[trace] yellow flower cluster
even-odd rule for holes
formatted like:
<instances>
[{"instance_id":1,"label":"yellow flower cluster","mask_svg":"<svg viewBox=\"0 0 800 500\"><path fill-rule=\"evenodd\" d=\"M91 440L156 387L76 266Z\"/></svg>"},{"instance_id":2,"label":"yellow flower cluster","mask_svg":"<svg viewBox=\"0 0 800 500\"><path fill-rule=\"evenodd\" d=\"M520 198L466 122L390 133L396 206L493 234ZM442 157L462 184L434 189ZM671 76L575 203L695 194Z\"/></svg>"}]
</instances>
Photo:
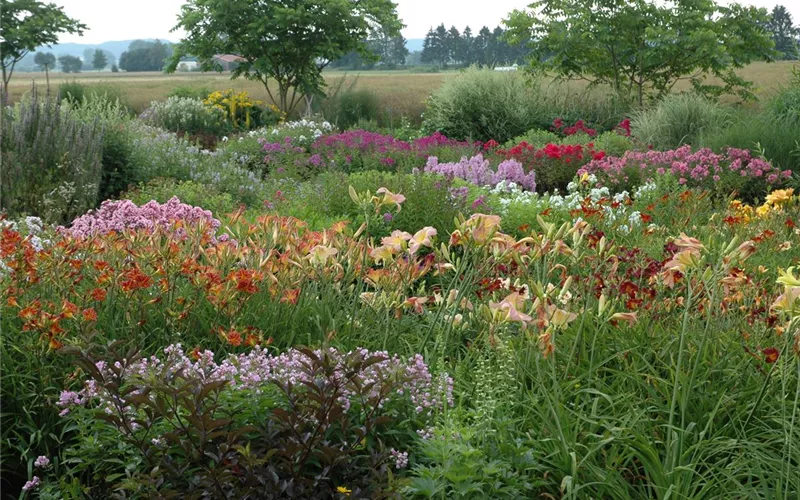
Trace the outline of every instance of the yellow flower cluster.
<instances>
[{"instance_id":1,"label":"yellow flower cluster","mask_svg":"<svg viewBox=\"0 0 800 500\"><path fill-rule=\"evenodd\" d=\"M239 127L241 120L244 120L244 128L249 130L251 122L251 108L263 106L265 103L260 100L252 99L246 91L235 93L233 89L228 89L223 91L216 91L211 93L203 102L208 107L219 109L224 111L234 127ZM271 111L276 111L275 107L271 106Z\"/></svg>"},{"instance_id":2,"label":"yellow flower cluster","mask_svg":"<svg viewBox=\"0 0 800 500\"><path fill-rule=\"evenodd\" d=\"M733 212L735 216L740 218L745 222L749 222L754 215L758 217L763 217L772 212L781 212L784 206L792 202L794 198L793 196L794 192L792 188L786 189L776 190L767 195L765 202L760 206L755 208L738 200L733 200L729 205L729 209Z\"/></svg>"}]
</instances>

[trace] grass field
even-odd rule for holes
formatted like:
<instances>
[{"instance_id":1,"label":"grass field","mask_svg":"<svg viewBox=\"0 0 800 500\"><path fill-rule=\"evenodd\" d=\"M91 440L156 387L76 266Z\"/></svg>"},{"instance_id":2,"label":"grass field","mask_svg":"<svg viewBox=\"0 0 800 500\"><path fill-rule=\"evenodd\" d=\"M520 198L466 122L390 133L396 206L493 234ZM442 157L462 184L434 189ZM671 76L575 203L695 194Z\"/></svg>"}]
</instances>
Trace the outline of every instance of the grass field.
<instances>
[{"instance_id":1,"label":"grass field","mask_svg":"<svg viewBox=\"0 0 800 500\"><path fill-rule=\"evenodd\" d=\"M75 75L52 73L50 80L51 86L73 80L86 83L118 86L127 99L130 106L139 113L152 101L164 99L175 88L180 86L201 89L217 90L229 88L239 91L247 91L255 98L269 100L268 95L260 82L241 79L231 80L227 74L191 73L179 73L168 75L157 72L116 73L106 72L88 72ZM426 73L415 73L407 71L384 71L350 72L331 71L326 73L326 81L333 86L336 81L345 78L350 81L357 79L356 88L366 88L376 93L385 110L417 119L424 109L424 100L447 79L453 77L458 72ZM755 83L758 95L768 95L790 81L795 62L755 63L738 71L741 76ZM41 73L16 73L9 86L11 101L16 100L34 83L43 85L46 77ZM582 89L585 85L579 82L572 82L567 85L576 90ZM688 88L688 83L680 82L676 90ZM553 83L560 86L565 84Z\"/></svg>"}]
</instances>

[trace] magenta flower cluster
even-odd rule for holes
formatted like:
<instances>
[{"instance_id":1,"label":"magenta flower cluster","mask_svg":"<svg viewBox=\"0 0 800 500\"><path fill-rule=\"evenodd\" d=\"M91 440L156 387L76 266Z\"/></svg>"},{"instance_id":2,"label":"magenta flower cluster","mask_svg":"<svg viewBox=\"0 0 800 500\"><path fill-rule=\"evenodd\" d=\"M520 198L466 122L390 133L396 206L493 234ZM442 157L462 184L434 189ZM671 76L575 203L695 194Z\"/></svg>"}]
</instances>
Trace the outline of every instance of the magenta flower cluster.
<instances>
[{"instance_id":1,"label":"magenta flower cluster","mask_svg":"<svg viewBox=\"0 0 800 500\"><path fill-rule=\"evenodd\" d=\"M122 370L124 381L136 384L136 380L169 375L205 382L226 381L228 390L261 392L266 386L274 382L302 387L304 383L319 383L309 379L306 367L310 361L308 354L299 350L292 350L276 356L258 347L244 354L232 355L220 363L214 362L214 352L207 350L199 352L193 359L186 355L179 343L165 348L163 359L156 356L141 359L126 365L116 365ZM342 382L355 371L358 380L347 380L360 387L372 387L370 396L379 399L404 399L413 406L417 414L427 416L434 410L453 405L453 380L445 374L435 378L421 356L417 354L406 360L380 352L373 352L360 348L346 353L330 349L313 351L316 356L328 355L336 367L328 376L334 381ZM63 391L57 404L62 409L61 416L66 415L71 408L95 401L107 411L113 411L114 405L110 395L93 380L88 380L80 391ZM380 395L381 381L392 379L401 382L395 395ZM106 379L112 380L112 373L104 362L98 362L96 366ZM344 407L349 408L351 394L346 388L340 397ZM364 363L377 357L381 360L374 363Z\"/></svg>"},{"instance_id":2,"label":"magenta flower cluster","mask_svg":"<svg viewBox=\"0 0 800 500\"><path fill-rule=\"evenodd\" d=\"M439 163L438 158L434 156L429 157L423 172L439 174L449 178L459 178L479 186L488 186L493 187L502 182L514 182L527 191L535 191L536 187L535 175L533 171L526 173L521 163L513 159L506 160L500 163L495 171L491 166L489 160L484 159L482 153L469 158L463 157L460 162L446 163Z\"/></svg>"},{"instance_id":3,"label":"magenta flower cluster","mask_svg":"<svg viewBox=\"0 0 800 500\"><path fill-rule=\"evenodd\" d=\"M91 211L73 221L69 228L58 228L63 232L75 237L83 237L114 232L121 232L125 230L154 229L159 226L174 232L177 236L181 237L185 235L184 226L189 225L197 225L202 224L213 237L221 222L214 218L210 211L182 203L176 196L166 202L162 204L153 200L139 207L130 200L106 201L102 203L99 209Z\"/></svg>"},{"instance_id":4,"label":"magenta flower cluster","mask_svg":"<svg viewBox=\"0 0 800 500\"><path fill-rule=\"evenodd\" d=\"M602 177L601 182L607 185L628 182L630 173L638 170L642 177L649 180L661 175L670 174L677 178L680 184L698 184L708 180L718 182L725 175L734 175L765 180L768 184L775 184L790 177L791 170L781 171L763 159L752 156L748 150L728 148L724 154L718 154L707 148L693 151L689 144L676 149L667 151L627 151L622 157L608 156L601 159L592 161L577 171L579 176L585 173L594 174Z\"/></svg>"}]
</instances>

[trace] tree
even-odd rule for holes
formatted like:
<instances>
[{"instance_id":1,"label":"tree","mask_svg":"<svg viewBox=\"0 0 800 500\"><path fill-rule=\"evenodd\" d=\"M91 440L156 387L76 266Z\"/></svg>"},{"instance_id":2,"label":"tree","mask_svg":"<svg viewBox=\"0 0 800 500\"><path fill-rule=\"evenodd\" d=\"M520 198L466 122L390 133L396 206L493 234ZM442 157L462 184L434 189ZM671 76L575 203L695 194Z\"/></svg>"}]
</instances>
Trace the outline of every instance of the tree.
<instances>
[{"instance_id":1,"label":"tree","mask_svg":"<svg viewBox=\"0 0 800 500\"><path fill-rule=\"evenodd\" d=\"M106 56L102 50L98 49L94 53L92 60L92 65L95 70L101 70L107 66L108 62Z\"/></svg>"},{"instance_id":2,"label":"tree","mask_svg":"<svg viewBox=\"0 0 800 500\"><path fill-rule=\"evenodd\" d=\"M2 27L2 37L0 37L0 66L2 70L3 86L7 87L17 63L30 52L41 46L51 46L58 41L58 37L60 33L81 34L87 27L76 20L70 18L64 13L63 8L51 3L45 3L38 0L13 0L1 2L0 10L0 27Z\"/></svg>"},{"instance_id":3,"label":"tree","mask_svg":"<svg viewBox=\"0 0 800 500\"><path fill-rule=\"evenodd\" d=\"M798 29L794 27L792 17L785 7L781 5L776 5L772 11L766 24L766 28L771 34L772 39L775 44L775 49L781 54L780 58L793 60L798 58L798 46L796 38L800 32Z\"/></svg>"},{"instance_id":4,"label":"tree","mask_svg":"<svg viewBox=\"0 0 800 500\"><path fill-rule=\"evenodd\" d=\"M56 64L56 58L54 54L50 52L36 52L34 59L34 63L42 70L46 72L46 78L47 86L49 89L49 69L54 67Z\"/></svg>"},{"instance_id":5,"label":"tree","mask_svg":"<svg viewBox=\"0 0 800 500\"><path fill-rule=\"evenodd\" d=\"M622 97L635 95L638 102L643 104L645 94L654 93L659 95L668 93L678 81L689 80L697 91L713 95L736 91L743 98L754 97L748 89L752 86L733 71L755 60L769 60L775 56L774 45L764 27L767 17L765 10L733 4L727 7L718 5L712 0L538 0L525 11L515 10L504 22L509 28L508 38L514 43L528 43L532 50L529 60L532 72L549 71L564 79L585 79L593 85L608 84ZM722 80L722 85L707 84L703 79L710 74Z\"/></svg>"},{"instance_id":6,"label":"tree","mask_svg":"<svg viewBox=\"0 0 800 500\"><path fill-rule=\"evenodd\" d=\"M64 73L78 73L81 71L83 64L82 60L79 57L70 55L63 55L58 58L58 60Z\"/></svg>"},{"instance_id":7,"label":"tree","mask_svg":"<svg viewBox=\"0 0 800 500\"><path fill-rule=\"evenodd\" d=\"M489 60L488 56L490 41L492 37L491 31L484 25L479 31L478 36L476 37L473 45L475 54L474 61L481 66L488 64Z\"/></svg>"},{"instance_id":8,"label":"tree","mask_svg":"<svg viewBox=\"0 0 800 500\"><path fill-rule=\"evenodd\" d=\"M181 57L190 54L197 57L202 70L222 70L221 66L213 57L218 54L235 54L243 59L232 73L232 78L243 77L261 82L274 102L287 114L293 112L305 96L323 95L324 80L321 74L323 67L353 50L365 58L373 58L366 42L371 32L380 27L387 36L397 36L402 25L396 15L396 4L390 0L287 0L279 2L272 0L189 0L182 7L176 29L183 29L187 35L177 46L167 70L174 73ZM270 78L277 82L277 99L268 85Z\"/></svg>"},{"instance_id":9,"label":"tree","mask_svg":"<svg viewBox=\"0 0 800 500\"><path fill-rule=\"evenodd\" d=\"M163 70L167 60L172 54L172 46L168 43L162 43L160 40L152 41L135 40L129 44L128 50L122 53L119 60L119 67L126 71L159 71Z\"/></svg>"},{"instance_id":10,"label":"tree","mask_svg":"<svg viewBox=\"0 0 800 500\"><path fill-rule=\"evenodd\" d=\"M471 28L467 25L463 31L462 38L462 52L461 57L462 63L466 66L470 66L474 61L474 40Z\"/></svg>"}]
</instances>

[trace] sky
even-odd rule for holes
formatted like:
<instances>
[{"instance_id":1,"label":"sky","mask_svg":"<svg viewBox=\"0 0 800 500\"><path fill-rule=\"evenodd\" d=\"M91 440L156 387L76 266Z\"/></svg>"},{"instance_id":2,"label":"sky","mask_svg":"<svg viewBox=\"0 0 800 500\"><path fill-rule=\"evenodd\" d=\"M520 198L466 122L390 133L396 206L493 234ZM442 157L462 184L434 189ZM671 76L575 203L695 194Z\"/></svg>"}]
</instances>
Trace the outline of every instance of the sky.
<instances>
[{"instance_id":1,"label":"sky","mask_svg":"<svg viewBox=\"0 0 800 500\"><path fill-rule=\"evenodd\" d=\"M181 32L170 32L176 23L177 17L184 0L50 0L64 8L68 15L79 20L88 26L82 37L75 35L64 35L58 40L62 43L69 42L91 44L97 44L107 41L147 38L155 38L179 41ZM469 25L475 31L485 25L494 29L512 10L524 8L531 0L395 0L399 16L407 27L402 32L406 39L422 39L430 28L444 22L447 27L454 25L460 30ZM791 13L796 24L800 24L800 0L744 0L740 2L770 9L777 3L783 3Z\"/></svg>"}]
</instances>

